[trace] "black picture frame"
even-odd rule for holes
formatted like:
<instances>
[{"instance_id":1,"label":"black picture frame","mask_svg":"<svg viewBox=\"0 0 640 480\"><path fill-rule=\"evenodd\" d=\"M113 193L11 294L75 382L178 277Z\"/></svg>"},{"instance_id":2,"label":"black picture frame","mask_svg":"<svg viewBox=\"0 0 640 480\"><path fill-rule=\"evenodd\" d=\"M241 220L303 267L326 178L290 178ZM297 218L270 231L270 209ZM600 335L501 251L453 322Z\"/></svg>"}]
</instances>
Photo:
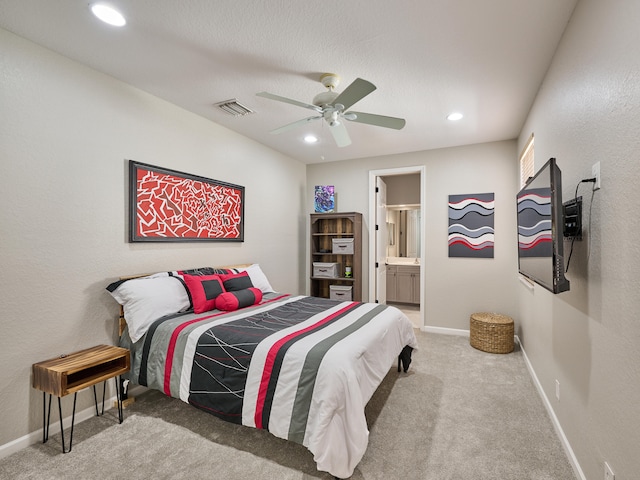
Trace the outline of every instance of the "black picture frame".
<instances>
[{"instance_id":1,"label":"black picture frame","mask_svg":"<svg viewBox=\"0 0 640 480\"><path fill-rule=\"evenodd\" d=\"M244 242L244 222L245 188L242 186L166 168L129 160L129 242Z\"/></svg>"}]
</instances>

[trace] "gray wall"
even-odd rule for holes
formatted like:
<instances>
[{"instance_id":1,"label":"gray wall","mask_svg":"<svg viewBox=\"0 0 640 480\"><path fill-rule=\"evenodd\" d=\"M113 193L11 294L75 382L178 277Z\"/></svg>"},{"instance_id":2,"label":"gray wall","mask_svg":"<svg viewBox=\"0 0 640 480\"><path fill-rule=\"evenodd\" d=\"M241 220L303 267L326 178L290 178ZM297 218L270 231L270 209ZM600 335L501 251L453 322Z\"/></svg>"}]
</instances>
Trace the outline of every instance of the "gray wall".
<instances>
[{"instance_id":1,"label":"gray wall","mask_svg":"<svg viewBox=\"0 0 640 480\"><path fill-rule=\"evenodd\" d=\"M3 197L0 212L0 264L4 270L0 280L0 324L2 331L0 354L0 446L42 428L42 395L29 386L32 363L101 343L115 342L118 307L104 287L119 276L171 269L258 261L276 289L293 293L304 292L303 263L306 218L301 207L306 189L304 165L190 113L8 33L0 29L1 61L0 191ZM127 244L126 218L127 173L126 158L242 185L246 188L245 243ZM89 389L79 394L79 411L93 403ZM63 400L67 413L73 401Z\"/></svg>"},{"instance_id":2,"label":"gray wall","mask_svg":"<svg viewBox=\"0 0 640 480\"><path fill-rule=\"evenodd\" d=\"M420 174L409 174L407 175L398 175L383 177L383 179L387 186L387 205L416 204L420 203Z\"/></svg>"},{"instance_id":3,"label":"gray wall","mask_svg":"<svg viewBox=\"0 0 640 480\"><path fill-rule=\"evenodd\" d=\"M335 185L338 211L360 211L364 216L363 267L365 271L363 286L364 298L368 299L369 237L369 171L425 165L426 208L422 214L426 224L425 239L426 245L424 267L426 271L425 300L426 326L469 330L469 314L478 311L498 311L510 315L517 314L517 301L515 296L517 285L517 257L515 221L515 195L518 189L517 157L515 140L405 154L312 165L307 166L307 182L309 186L326 184ZM495 193L495 259L449 258L447 242L448 214L448 194ZM307 209L313 212L312 191L307 196Z\"/></svg>"},{"instance_id":4,"label":"gray wall","mask_svg":"<svg viewBox=\"0 0 640 480\"><path fill-rule=\"evenodd\" d=\"M533 131L535 138L536 169L551 156L556 157L563 174L563 199L573 198L578 180L591 177L592 164L601 161L602 188L592 197L590 184L584 184L578 191L585 201L584 240L576 243L567 276L571 283L571 291L554 296L538 286L532 291L520 285L518 289L519 317L524 347L587 479L603 479L603 461L609 462L618 480L640 478L640 340L639 247L640 221L637 213L640 197L638 185L640 132L640 3L635 0L580 0L519 138L519 149ZM560 382L560 401L555 398L555 379ZM565 242L565 255L570 246Z\"/></svg>"}]
</instances>

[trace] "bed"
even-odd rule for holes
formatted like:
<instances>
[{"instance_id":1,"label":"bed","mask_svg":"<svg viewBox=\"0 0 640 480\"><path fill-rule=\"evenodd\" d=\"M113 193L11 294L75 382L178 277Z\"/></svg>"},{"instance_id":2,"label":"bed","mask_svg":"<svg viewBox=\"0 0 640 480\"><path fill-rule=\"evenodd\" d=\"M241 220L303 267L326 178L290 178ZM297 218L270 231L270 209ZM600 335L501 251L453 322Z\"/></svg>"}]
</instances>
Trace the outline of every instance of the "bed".
<instances>
[{"instance_id":1,"label":"bed","mask_svg":"<svg viewBox=\"0 0 640 480\"><path fill-rule=\"evenodd\" d=\"M302 444L312 453L318 469L339 478L349 478L365 453L369 435L364 412L365 406L396 360L407 370L412 351L417 345L412 324L397 308L372 303L348 302L274 292L259 264L223 268L203 268L124 278L106 288L120 304L124 322L119 345L130 349L132 368L128 378L131 383L159 390L229 422L267 430L275 436Z\"/></svg>"}]
</instances>

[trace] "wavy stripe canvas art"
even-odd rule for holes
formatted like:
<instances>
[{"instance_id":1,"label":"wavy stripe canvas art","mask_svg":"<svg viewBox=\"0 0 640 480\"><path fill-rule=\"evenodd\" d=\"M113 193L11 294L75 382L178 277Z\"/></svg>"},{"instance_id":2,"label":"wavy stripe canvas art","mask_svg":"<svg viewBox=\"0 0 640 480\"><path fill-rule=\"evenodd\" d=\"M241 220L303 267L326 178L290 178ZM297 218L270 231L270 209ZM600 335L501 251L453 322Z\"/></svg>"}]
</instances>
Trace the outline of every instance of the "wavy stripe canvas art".
<instances>
[{"instance_id":1,"label":"wavy stripe canvas art","mask_svg":"<svg viewBox=\"0 0 640 480\"><path fill-rule=\"evenodd\" d=\"M518 234L519 257L549 257L553 256L552 247L551 195L550 188L539 188L537 189L529 189L517 198Z\"/></svg>"},{"instance_id":2,"label":"wavy stripe canvas art","mask_svg":"<svg viewBox=\"0 0 640 480\"><path fill-rule=\"evenodd\" d=\"M494 258L494 193L485 193L483 194L449 195L449 215L448 238L449 257Z\"/></svg>"}]
</instances>

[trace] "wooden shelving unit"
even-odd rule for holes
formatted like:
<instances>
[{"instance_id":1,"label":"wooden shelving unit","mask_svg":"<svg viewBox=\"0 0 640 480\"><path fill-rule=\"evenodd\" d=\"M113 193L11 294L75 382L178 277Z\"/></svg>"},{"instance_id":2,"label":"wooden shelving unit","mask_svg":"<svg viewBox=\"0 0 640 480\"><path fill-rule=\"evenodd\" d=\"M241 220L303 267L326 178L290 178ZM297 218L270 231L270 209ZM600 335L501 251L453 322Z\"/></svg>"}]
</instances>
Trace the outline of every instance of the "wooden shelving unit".
<instances>
[{"instance_id":1,"label":"wooden shelving unit","mask_svg":"<svg viewBox=\"0 0 640 480\"><path fill-rule=\"evenodd\" d=\"M352 286L352 300L357 301L362 301L362 214L357 212L347 213L316 213L310 214L310 296L330 298L330 285ZM330 263L339 263L338 277L334 278L321 277L313 275L313 262ZM354 248L352 254L338 253L333 253L333 246L332 239L353 239ZM345 270L347 266L351 267L352 278L345 277Z\"/></svg>"}]
</instances>

